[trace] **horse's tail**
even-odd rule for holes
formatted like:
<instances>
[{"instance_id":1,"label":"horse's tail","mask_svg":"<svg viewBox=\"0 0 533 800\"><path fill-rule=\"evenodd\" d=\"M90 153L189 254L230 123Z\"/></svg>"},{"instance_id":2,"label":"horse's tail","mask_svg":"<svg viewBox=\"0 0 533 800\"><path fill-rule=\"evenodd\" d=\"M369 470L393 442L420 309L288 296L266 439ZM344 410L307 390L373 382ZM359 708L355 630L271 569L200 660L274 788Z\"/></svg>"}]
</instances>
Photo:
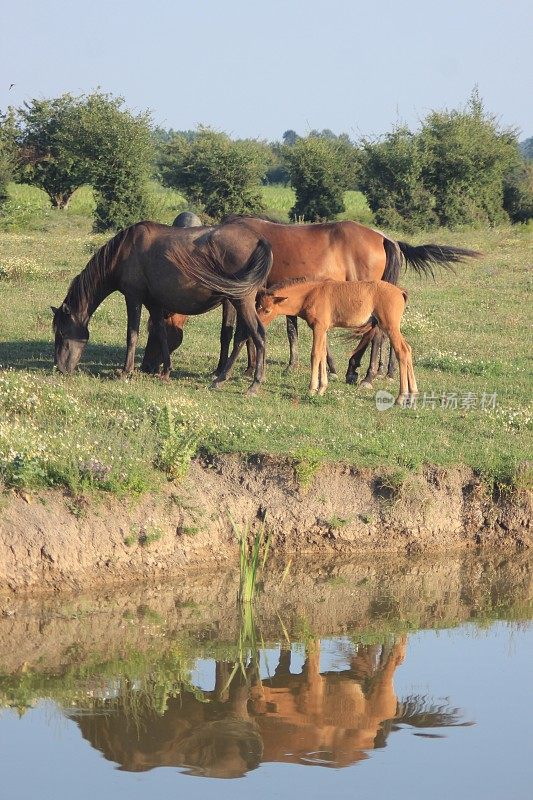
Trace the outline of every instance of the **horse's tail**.
<instances>
[{"instance_id":1,"label":"horse's tail","mask_svg":"<svg viewBox=\"0 0 533 800\"><path fill-rule=\"evenodd\" d=\"M398 242L384 237L383 239L383 243L386 255L386 262L382 280L397 285L401 267L402 265L402 255Z\"/></svg>"},{"instance_id":2,"label":"horse's tail","mask_svg":"<svg viewBox=\"0 0 533 800\"><path fill-rule=\"evenodd\" d=\"M233 274L228 274L222 267L222 253L217 246L211 243L203 250L197 250L192 254L180 248L174 248L172 258L183 273L203 286L229 298L238 300L258 291L265 284L272 265L273 258L271 246L266 240L260 239L256 247L243 267Z\"/></svg>"},{"instance_id":3,"label":"horse's tail","mask_svg":"<svg viewBox=\"0 0 533 800\"><path fill-rule=\"evenodd\" d=\"M454 271L454 265L468 258L478 258L482 256L480 252L468 249L453 247L445 245L427 244L415 246L398 240L397 245L402 255L406 265L410 266L420 275L435 277L435 269L440 267Z\"/></svg>"}]
</instances>

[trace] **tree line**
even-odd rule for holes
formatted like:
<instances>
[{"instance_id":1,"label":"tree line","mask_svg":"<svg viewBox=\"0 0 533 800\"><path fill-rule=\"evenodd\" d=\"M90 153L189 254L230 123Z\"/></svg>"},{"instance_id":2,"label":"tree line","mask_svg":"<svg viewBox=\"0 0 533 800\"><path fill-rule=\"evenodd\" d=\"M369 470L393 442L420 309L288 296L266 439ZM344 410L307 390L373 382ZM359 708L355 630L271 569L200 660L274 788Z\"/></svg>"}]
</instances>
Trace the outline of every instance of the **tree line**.
<instances>
[{"instance_id":1,"label":"tree line","mask_svg":"<svg viewBox=\"0 0 533 800\"><path fill-rule=\"evenodd\" d=\"M344 210L344 192L350 189L363 191L378 225L404 230L470 224L495 224L506 221L524 222L533 217L533 137L520 144L515 129L502 127L497 118L486 111L476 90L464 108L431 112L414 132L402 124L378 139L351 140L347 134L337 135L327 129L302 135L287 129L279 142L235 138L203 126L193 131L175 131L154 127L149 112L135 114L127 109L122 98L96 91L86 95L31 100L19 108L0 112L0 206L7 196L7 184L12 180L41 187L57 209L65 208L76 189L87 183L93 187L96 199L94 229L120 228L150 215L148 183L152 178L183 193L190 204L208 220L218 221L229 213L260 213L264 210L260 190L261 183L292 185L297 200L290 212L291 219L313 221L333 219Z\"/></svg>"}]
</instances>

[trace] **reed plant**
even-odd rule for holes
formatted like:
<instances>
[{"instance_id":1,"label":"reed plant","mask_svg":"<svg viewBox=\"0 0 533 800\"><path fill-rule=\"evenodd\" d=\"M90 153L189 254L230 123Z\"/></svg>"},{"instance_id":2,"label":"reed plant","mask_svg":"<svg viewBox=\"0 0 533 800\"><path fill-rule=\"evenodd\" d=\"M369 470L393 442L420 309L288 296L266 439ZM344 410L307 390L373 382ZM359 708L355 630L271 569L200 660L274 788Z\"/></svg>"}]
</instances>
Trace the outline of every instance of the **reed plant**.
<instances>
[{"instance_id":1,"label":"reed plant","mask_svg":"<svg viewBox=\"0 0 533 800\"><path fill-rule=\"evenodd\" d=\"M250 524L245 525L240 531L232 522L239 544L239 570L240 578L237 599L240 604L253 603L258 583L259 577L263 572L268 555L270 544L270 535L266 531L264 523L256 530L251 544L249 543L250 533Z\"/></svg>"}]
</instances>

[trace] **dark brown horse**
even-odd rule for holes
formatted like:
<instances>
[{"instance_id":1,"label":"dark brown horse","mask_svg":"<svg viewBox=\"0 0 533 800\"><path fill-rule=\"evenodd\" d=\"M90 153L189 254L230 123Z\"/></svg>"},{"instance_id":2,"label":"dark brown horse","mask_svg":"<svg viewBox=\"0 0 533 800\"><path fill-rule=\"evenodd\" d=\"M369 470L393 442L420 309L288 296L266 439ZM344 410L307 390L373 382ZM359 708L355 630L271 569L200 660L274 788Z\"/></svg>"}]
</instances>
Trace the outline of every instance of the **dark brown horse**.
<instances>
[{"instance_id":1,"label":"dark brown horse","mask_svg":"<svg viewBox=\"0 0 533 800\"><path fill-rule=\"evenodd\" d=\"M476 251L444 245L427 244L415 246L389 238L385 234L352 221L297 225L281 224L260 218L231 216L224 223L239 227L243 234L251 232L270 241L273 254L273 266L268 279L269 286L296 278L318 281L330 279L339 281L352 280L376 281L381 279L397 285L401 265L410 266L419 274L434 276L436 267L448 267L469 257L480 256ZM225 307L221 335L221 351L217 371L222 370L226 361L235 323L235 312L228 302ZM289 370L298 365L297 331L297 317L287 316L287 330L290 347ZM365 382L369 386L378 372L380 348L383 336L380 332L372 337L372 358ZM364 351L363 347L350 365L355 375ZM334 371L332 360L328 354L329 371ZM393 373L393 359L389 363L389 375ZM171 317L167 324L173 325ZM161 362L161 353L156 368Z\"/></svg>"},{"instance_id":2,"label":"dark brown horse","mask_svg":"<svg viewBox=\"0 0 533 800\"><path fill-rule=\"evenodd\" d=\"M161 350L157 335L151 333L153 328L153 323L150 317L148 325L149 339L145 350L141 367L141 371L149 373L156 373L159 369L161 361ZM174 352L181 345L183 338L183 329L188 316L181 314L172 314L165 310L165 322L169 352L170 353ZM177 215L172 224L175 227L181 228L202 227L202 221L197 215L189 211L184 211ZM154 362L157 365L153 367Z\"/></svg>"},{"instance_id":3,"label":"dark brown horse","mask_svg":"<svg viewBox=\"0 0 533 800\"><path fill-rule=\"evenodd\" d=\"M216 228L178 228L150 222L140 222L118 233L93 256L85 268L72 282L61 308L54 308L55 362L62 373L70 373L76 368L89 337L88 324L95 310L110 293L120 291L125 297L128 317L127 350L124 373L133 371L142 305L146 306L150 313L163 357L164 375L170 374L170 359L164 321L164 309L186 315L197 315L210 310L230 297L237 313L239 329L243 338L250 336L262 357L264 353L264 329L255 312L255 296L258 289L265 283L272 264L272 252L269 244L248 229L244 236L241 226L227 225ZM255 394L262 379L262 358L258 357L254 380L249 391ZM228 369L220 377L220 383L228 377Z\"/></svg>"}]
</instances>

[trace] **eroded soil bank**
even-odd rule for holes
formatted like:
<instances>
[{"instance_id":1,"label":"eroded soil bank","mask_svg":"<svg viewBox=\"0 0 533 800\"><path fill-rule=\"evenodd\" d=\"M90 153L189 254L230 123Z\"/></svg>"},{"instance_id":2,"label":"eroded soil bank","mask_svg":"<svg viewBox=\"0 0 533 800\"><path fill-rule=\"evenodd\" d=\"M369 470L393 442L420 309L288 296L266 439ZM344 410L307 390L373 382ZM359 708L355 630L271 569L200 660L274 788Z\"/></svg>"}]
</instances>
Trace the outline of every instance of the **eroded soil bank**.
<instances>
[{"instance_id":1,"label":"eroded soil bank","mask_svg":"<svg viewBox=\"0 0 533 800\"><path fill-rule=\"evenodd\" d=\"M404 476L337 465L324 465L318 470L306 465L298 471L291 461L261 456L243 459L235 455L196 460L182 483L169 485L164 492L135 501L70 497L57 490L34 496L14 494L4 497L0 522L0 594L69 591L183 574L202 564L233 564L237 553L235 529L264 518L271 533L273 553L284 558L294 553L316 556L394 553L404 554L480 547L518 550L531 547L531 493L524 491L500 494L496 499L487 485L468 468L449 470L428 467L423 473Z\"/></svg>"}]
</instances>

